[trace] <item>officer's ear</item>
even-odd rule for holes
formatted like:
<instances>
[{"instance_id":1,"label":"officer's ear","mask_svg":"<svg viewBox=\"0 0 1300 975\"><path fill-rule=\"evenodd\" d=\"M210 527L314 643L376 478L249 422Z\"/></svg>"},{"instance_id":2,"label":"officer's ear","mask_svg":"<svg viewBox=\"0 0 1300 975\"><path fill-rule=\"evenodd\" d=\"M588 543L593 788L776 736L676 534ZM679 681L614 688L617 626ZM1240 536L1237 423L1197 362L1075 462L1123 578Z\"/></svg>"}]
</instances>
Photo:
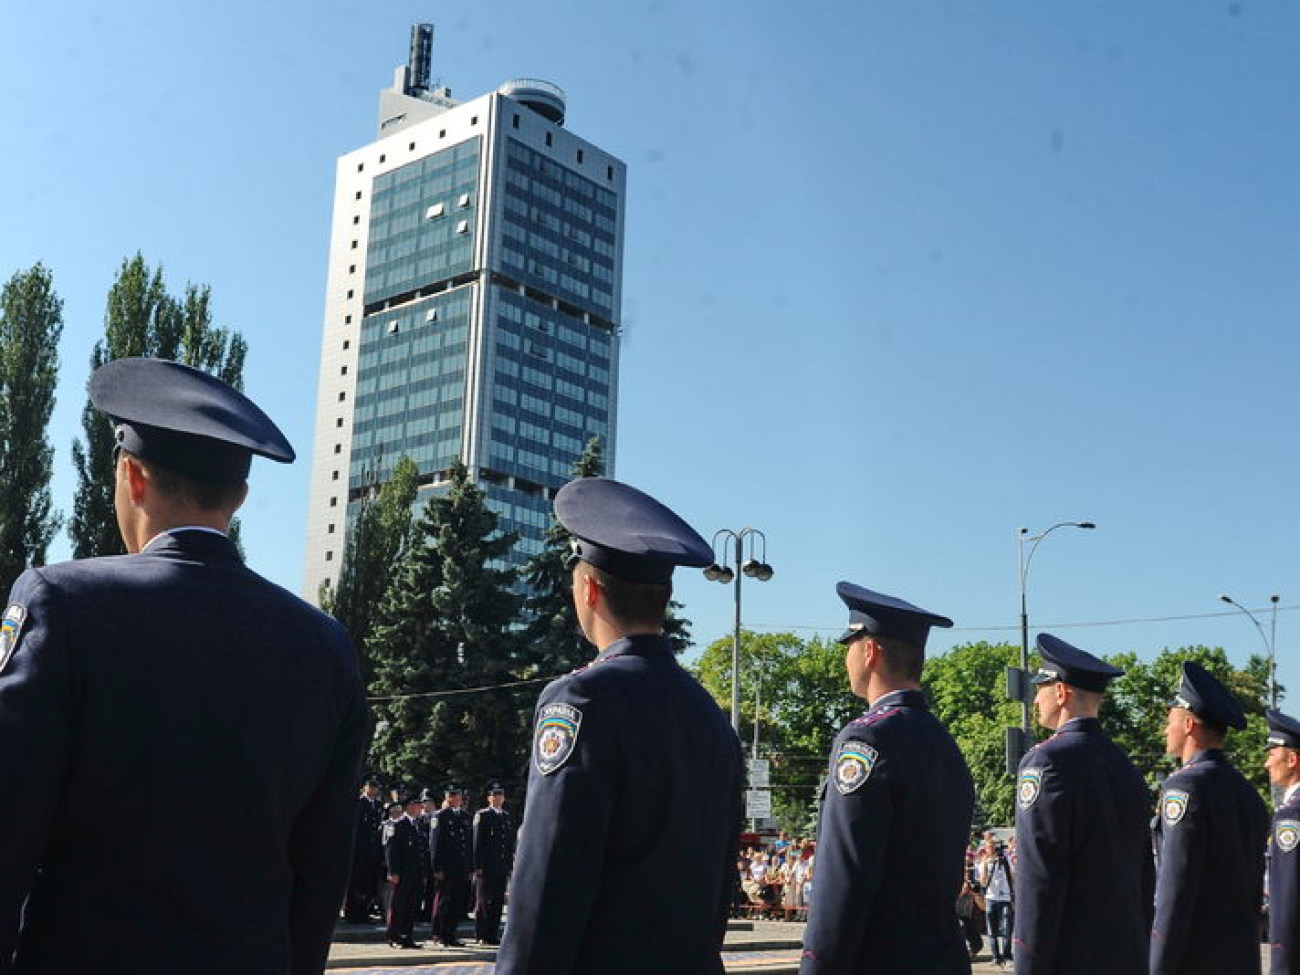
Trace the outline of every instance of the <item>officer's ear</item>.
<instances>
[{"instance_id":1,"label":"officer's ear","mask_svg":"<svg viewBox=\"0 0 1300 975\"><path fill-rule=\"evenodd\" d=\"M128 454L123 454L120 461L123 476L126 480L129 496L133 504L139 504L143 498L148 475L144 467L139 460Z\"/></svg>"},{"instance_id":2,"label":"officer's ear","mask_svg":"<svg viewBox=\"0 0 1300 975\"><path fill-rule=\"evenodd\" d=\"M1286 767L1290 770L1295 770L1300 764L1300 754L1297 750L1288 748L1286 751Z\"/></svg>"},{"instance_id":3,"label":"officer's ear","mask_svg":"<svg viewBox=\"0 0 1300 975\"><path fill-rule=\"evenodd\" d=\"M592 575L584 571L579 574L580 581L578 593L583 605L590 607L595 607L600 591L600 584Z\"/></svg>"}]
</instances>

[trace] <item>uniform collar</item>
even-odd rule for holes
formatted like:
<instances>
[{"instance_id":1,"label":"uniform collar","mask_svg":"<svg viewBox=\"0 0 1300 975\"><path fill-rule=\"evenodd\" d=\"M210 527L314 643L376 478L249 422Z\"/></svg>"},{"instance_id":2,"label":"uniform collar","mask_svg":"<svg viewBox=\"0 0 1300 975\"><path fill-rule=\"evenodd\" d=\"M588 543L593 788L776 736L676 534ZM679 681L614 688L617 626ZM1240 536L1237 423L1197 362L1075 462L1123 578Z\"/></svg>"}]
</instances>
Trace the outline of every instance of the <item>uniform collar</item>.
<instances>
[{"instance_id":1,"label":"uniform collar","mask_svg":"<svg viewBox=\"0 0 1300 975\"><path fill-rule=\"evenodd\" d=\"M1200 751L1195 752L1183 767L1203 762L1214 762L1218 763L1227 762L1222 749L1205 749Z\"/></svg>"},{"instance_id":2,"label":"uniform collar","mask_svg":"<svg viewBox=\"0 0 1300 975\"><path fill-rule=\"evenodd\" d=\"M156 543L163 544L163 540L174 537L179 533L195 532L211 534L228 539L227 534L206 526L178 526L159 533L149 540L140 551L147 552L154 549Z\"/></svg>"},{"instance_id":3,"label":"uniform collar","mask_svg":"<svg viewBox=\"0 0 1300 975\"><path fill-rule=\"evenodd\" d=\"M1281 805L1288 805L1300 790L1300 782L1299 782L1287 788L1282 797Z\"/></svg>"},{"instance_id":4,"label":"uniform collar","mask_svg":"<svg viewBox=\"0 0 1300 975\"><path fill-rule=\"evenodd\" d=\"M170 529L152 538L139 554L143 555L180 557L213 560L228 559L242 563L242 557L234 542L226 535L213 529L196 526L192 527Z\"/></svg>"},{"instance_id":5,"label":"uniform collar","mask_svg":"<svg viewBox=\"0 0 1300 975\"><path fill-rule=\"evenodd\" d=\"M617 656L639 656L672 655L672 646L666 637L661 634L640 634L622 638L604 648L592 663L599 663Z\"/></svg>"},{"instance_id":6,"label":"uniform collar","mask_svg":"<svg viewBox=\"0 0 1300 975\"><path fill-rule=\"evenodd\" d=\"M1056 734L1069 733L1099 733L1102 729L1099 719L1092 717L1081 717L1068 720L1057 728Z\"/></svg>"},{"instance_id":7,"label":"uniform collar","mask_svg":"<svg viewBox=\"0 0 1300 975\"><path fill-rule=\"evenodd\" d=\"M888 692L869 704L869 712L888 707L926 707L923 691L915 689L903 689Z\"/></svg>"}]
</instances>

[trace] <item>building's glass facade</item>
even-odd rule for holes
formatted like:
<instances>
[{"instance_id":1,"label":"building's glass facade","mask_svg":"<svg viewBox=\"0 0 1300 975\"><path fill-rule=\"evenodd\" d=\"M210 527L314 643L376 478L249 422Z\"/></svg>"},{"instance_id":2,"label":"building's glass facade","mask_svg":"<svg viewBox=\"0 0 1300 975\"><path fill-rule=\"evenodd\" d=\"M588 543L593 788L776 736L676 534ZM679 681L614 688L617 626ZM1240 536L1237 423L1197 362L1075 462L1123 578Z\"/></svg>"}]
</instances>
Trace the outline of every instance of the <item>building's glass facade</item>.
<instances>
[{"instance_id":1,"label":"building's glass facade","mask_svg":"<svg viewBox=\"0 0 1300 975\"><path fill-rule=\"evenodd\" d=\"M337 338L337 386L325 383L318 413L317 448L337 460L318 465L320 504L347 510L322 518L321 565L309 579L328 577L337 556L336 529L353 523L361 497L390 478L393 466L405 454L417 462L422 488L417 505L444 489L447 470L461 458L499 516L501 529L520 536L509 562L519 568L538 552L552 521L552 500L592 437L599 437L612 467L617 388L623 164L510 98L496 93L407 127L349 160L336 206L345 214L333 253L356 251L356 263L338 261L346 300L325 346Z\"/></svg>"}]
</instances>

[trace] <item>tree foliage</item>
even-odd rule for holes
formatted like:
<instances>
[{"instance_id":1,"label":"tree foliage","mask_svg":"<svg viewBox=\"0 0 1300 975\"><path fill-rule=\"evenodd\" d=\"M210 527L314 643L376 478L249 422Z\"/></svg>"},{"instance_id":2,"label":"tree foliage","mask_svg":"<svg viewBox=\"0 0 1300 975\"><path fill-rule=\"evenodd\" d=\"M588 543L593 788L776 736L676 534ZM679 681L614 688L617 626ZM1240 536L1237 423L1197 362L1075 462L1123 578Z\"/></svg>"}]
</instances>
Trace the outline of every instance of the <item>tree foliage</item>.
<instances>
[{"instance_id":1,"label":"tree foliage","mask_svg":"<svg viewBox=\"0 0 1300 975\"><path fill-rule=\"evenodd\" d=\"M212 325L210 287L188 284L181 299L169 294L160 268L151 268L139 253L123 262L107 297L104 336L94 345L90 361L91 371L116 358L147 356L179 361L213 374L240 390L248 345L239 333ZM113 432L110 422L87 402L80 418L85 440L74 440L72 454L78 482L69 529L75 558L124 553L125 549L118 532L113 503Z\"/></svg>"},{"instance_id":2,"label":"tree foliage","mask_svg":"<svg viewBox=\"0 0 1300 975\"><path fill-rule=\"evenodd\" d=\"M458 461L452 468L447 489L429 499L416 525L414 537L395 570L368 647L374 670L372 689L380 698L375 709L378 723L373 753L374 764L389 778L412 785L430 785L453 780L473 789L498 779L512 789L520 788L530 732L527 718L535 688L509 688L517 658L518 635L512 630L523 600L514 590L517 574L503 562L516 535L498 532L498 516L487 507L484 492L471 482L465 466ZM453 692L486 687L498 689L461 694Z\"/></svg>"},{"instance_id":3,"label":"tree foliage","mask_svg":"<svg viewBox=\"0 0 1300 975\"><path fill-rule=\"evenodd\" d=\"M843 649L837 643L815 639L804 641L790 633L760 634L741 631L740 677L742 738L748 738L753 725L755 690L761 684L759 714L760 754L771 758L774 807L781 827L806 833L819 781L824 774L831 742L842 727L866 706L850 693L843 666ZM1248 728L1229 733L1225 751L1240 770L1266 796L1268 786L1261 759L1267 729L1263 714L1268 692L1268 664L1264 657L1251 657L1244 667L1233 667L1222 649L1199 646L1163 651L1145 663L1129 652L1106 658L1126 674L1113 682L1103 702L1101 719L1106 730L1129 755L1154 790L1177 765L1164 751L1164 732L1171 699L1180 682L1182 661L1197 660L1234 692L1247 714ZM1006 771L1005 728L1021 723L1020 703L1005 700L1005 669L1019 664L1018 646L975 641L926 660L922 684L933 711L953 735L970 768L978 797L974 828L1010 824L1014 818L1014 779ZM694 665L696 675L724 709L730 709L732 640L728 637L711 643ZM1035 733L1040 740L1050 733L1035 724Z\"/></svg>"},{"instance_id":4,"label":"tree foliage","mask_svg":"<svg viewBox=\"0 0 1300 975\"><path fill-rule=\"evenodd\" d=\"M48 546L61 523L61 516L53 510L49 486L53 467L53 449L46 434L54 403L59 361L57 351L63 328L62 301L54 291L52 273L40 263L26 271L15 273L0 290L0 584L6 592L24 568L45 563Z\"/></svg>"},{"instance_id":5,"label":"tree foliage","mask_svg":"<svg viewBox=\"0 0 1300 975\"><path fill-rule=\"evenodd\" d=\"M806 641L789 632L760 634L741 630L739 677L741 739L748 740L753 731L757 703L759 756L770 758L775 811L782 825L799 832L806 831L808 817L827 764L827 754L831 741L845 723L866 708L850 691L843 667L843 649L837 643L816 638ZM733 639L728 637L710 643L695 663L692 671L724 710L731 712Z\"/></svg>"},{"instance_id":6,"label":"tree foliage","mask_svg":"<svg viewBox=\"0 0 1300 975\"><path fill-rule=\"evenodd\" d=\"M398 460L388 481L368 493L361 501L354 521L348 530L337 584L324 583L320 595L320 607L340 621L351 637L357 649L363 681L368 688L373 678L369 650L378 608L389 583L394 566L400 563L412 540L414 521L412 509L417 497L419 472L416 463L405 455Z\"/></svg>"},{"instance_id":7,"label":"tree foliage","mask_svg":"<svg viewBox=\"0 0 1300 975\"><path fill-rule=\"evenodd\" d=\"M524 605L527 622L523 630L524 664L529 677L557 674L580 667L593 657L593 649L581 632L572 600L570 571L565 568L570 551L570 533L554 519L544 538L542 550L525 565L523 573L529 592ZM574 478L601 476L604 467L602 446L598 437L592 437L571 471Z\"/></svg>"}]
</instances>

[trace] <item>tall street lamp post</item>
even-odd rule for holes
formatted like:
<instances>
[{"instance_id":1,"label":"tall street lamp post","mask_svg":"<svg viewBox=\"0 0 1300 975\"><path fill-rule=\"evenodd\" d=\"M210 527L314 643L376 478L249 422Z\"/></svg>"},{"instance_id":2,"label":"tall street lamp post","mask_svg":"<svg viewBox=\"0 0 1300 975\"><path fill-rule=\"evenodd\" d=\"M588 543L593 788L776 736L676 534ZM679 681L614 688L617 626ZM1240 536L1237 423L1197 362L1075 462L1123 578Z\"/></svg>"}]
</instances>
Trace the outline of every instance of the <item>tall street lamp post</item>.
<instances>
[{"instance_id":1,"label":"tall street lamp post","mask_svg":"<svg viewBox=\"0 0 1300 975\"><path fill-rule=\"evenodd\" d=\"M1019 757L1028 746L1030 738L1030 697L1028 684L1029 652L1027 600L1027 581L1032 558L1039 544L1050 534L1060 528L1069 527L1088 530L1096 528L1094 523L1086 521L1067 521L1057 523L1036 534L1031 534L1030 529L1023 527L1017 531L1021 640L1020 667L1015 676L1012 698L1021 701L1021 725L1018 735L1013 734L1013 730L1008 730L1008 769L1013 774Z\"/></svg>"},{"instance_id":2,"label":"tall street lamp post","mask_svg":"<svg viewBox=\"0 0 1300 975\"><path fill-rule=\"evenodd\" d=\"M739 667L741 632L741 582L744 575L763 581L770 580L774 571L766 561L766 536L754 527L745 527L738 531L722 528L712 537L715 557L721 552L721 557L703 570L704 576L711 581L726 583L734 582L734 615L731 686L731 723L738 737L740 732L740 706ZM755 538L762 540L762 560L755 559ZM730 557L734 564L734 570L726 564ZM744 555L746 539L748 542L748 558ZM719 549L719 537L723 543Z\"/></svg>"},{"instance_id":3,"label":"tall street lamp post","mask_svg":"<svg viewBox=\"0 0 1300 975\"><path fill-rule=\"evenodd\" d=\"M1246 615L1255 626L1265 647L1269 666L1269 687L1270 707L1277 708L1277 696L1275 644L1277 611L1280 596L1275 594L1269 597L1272 607L1271 635L1266 635L1263 627L1259 620L1254 614L1228 595L1220 594L1218 598L1222 601L1234 607Z\"/></svg>"}]
</instances>

